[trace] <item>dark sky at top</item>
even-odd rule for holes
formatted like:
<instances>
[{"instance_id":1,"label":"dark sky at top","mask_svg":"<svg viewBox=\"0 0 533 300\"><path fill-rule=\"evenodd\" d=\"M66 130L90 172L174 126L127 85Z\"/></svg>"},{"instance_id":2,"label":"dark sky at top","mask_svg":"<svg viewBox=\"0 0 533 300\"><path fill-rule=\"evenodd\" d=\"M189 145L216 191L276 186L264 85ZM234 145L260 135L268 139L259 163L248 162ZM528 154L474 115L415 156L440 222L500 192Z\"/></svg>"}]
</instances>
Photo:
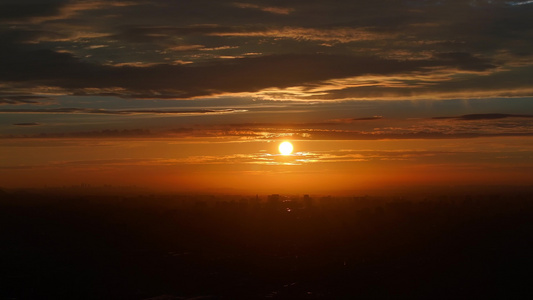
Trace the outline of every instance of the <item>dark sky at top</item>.
<instances>
[{"instance_id":1,"label":"dark sky at top","mask_svg":"<svg viewBox=\"0 0 533 300\"><path fill-rule=\"evenodd\" d=\"M437 99L495 97L523 97L532 95L533 9L532 1L455 1L393 1L387 0L365 1L219 1L3 1L0 5L0 102L6 104L39 102L43 93L59 95L111 95L128 98L184 99L225 95L251 95L268 99L329 100L350 99Z\"/></svg>"}]
</instances>

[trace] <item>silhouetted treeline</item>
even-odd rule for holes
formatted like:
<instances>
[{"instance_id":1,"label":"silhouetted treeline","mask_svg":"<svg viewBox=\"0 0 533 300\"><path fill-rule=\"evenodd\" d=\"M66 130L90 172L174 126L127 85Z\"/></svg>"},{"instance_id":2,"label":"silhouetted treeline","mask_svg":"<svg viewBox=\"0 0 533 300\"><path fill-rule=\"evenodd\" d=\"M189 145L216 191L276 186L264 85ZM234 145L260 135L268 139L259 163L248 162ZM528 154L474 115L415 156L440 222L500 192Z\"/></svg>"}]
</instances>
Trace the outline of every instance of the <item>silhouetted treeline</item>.
<instances>
[{"instance_id":1,"label":"silhouetted treeline","mask_svg":"<svg viewBox=\"0 0 533 300\"><path fill-rule=\"evenodd\" d=\"M346 299L367 298L474 299L529 299L532 295L533 196L527 193L493 195L436 196L412 200L408 197L288 197L273 195L268 197L212 196L73 196L32 193L4 193L0 194L0 255L2 263L0 270L0 299L151 299L185 299L203 296L207 299Z\"/></svg>"}]
</instances>

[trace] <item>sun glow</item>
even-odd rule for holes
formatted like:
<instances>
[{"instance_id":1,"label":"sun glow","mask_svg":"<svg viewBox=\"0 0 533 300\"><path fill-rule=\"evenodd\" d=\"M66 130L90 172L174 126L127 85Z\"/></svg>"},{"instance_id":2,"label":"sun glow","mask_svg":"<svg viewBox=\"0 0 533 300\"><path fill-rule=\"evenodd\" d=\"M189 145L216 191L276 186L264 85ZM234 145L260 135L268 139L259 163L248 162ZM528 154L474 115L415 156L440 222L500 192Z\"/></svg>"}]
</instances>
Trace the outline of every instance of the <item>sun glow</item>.
<instances>
[{"instance_id":1,"label":"sun glow","mask_svg":"<svg viewBox=\"0 0 533 300\"><path fill-rule=\"evenodd\" d=\"M289 155L292 153L293 149L293 145L289 142L285 141L280 144L278 150L279 148L279 152L283 155Z\"/></svg>"}]
</instances>

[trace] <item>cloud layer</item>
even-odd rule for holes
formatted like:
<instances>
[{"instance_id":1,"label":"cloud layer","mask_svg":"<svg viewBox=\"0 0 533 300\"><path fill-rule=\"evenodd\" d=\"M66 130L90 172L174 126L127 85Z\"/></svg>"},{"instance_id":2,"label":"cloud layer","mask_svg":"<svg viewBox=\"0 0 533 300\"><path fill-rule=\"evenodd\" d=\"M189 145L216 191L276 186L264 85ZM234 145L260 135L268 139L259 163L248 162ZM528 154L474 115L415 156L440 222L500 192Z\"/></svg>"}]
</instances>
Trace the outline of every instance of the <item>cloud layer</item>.
<instances>
[{"instance_id":1,"label":"cloud layer","mask_svg":"<svg viewBox=\"0 0 533 300\"><path fill-rule=\"evenodd\" d=\"M15 94L33 98L43 94L66 95L114 95L126 98L181 99L227 95L252 95L259 98L304 100L462 98L495 97L523 97L533 95L531 86L533 45L531 17L533 6L529 1L395 1L381 0L369 2L337 1L333 4L322 1L221 1L203 0L191 2L153 1L48 1L42 4L31 1L5 1L0 6L0 104L29 103L9 98Z\"/></svg>"}]
</instances>

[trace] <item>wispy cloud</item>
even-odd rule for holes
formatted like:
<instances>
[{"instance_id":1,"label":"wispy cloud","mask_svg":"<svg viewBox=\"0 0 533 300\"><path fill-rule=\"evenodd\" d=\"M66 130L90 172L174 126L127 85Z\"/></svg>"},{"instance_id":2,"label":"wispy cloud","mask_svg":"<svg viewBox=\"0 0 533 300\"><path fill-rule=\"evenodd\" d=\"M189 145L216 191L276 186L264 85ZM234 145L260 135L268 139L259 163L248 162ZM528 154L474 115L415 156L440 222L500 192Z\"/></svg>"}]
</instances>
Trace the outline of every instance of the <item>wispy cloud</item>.
<instances>
[{"instance_id":1,"label":"wispy cloud","mask_svg":"<svg viewBox=\"0 0 533 300\"><path fill-rule=\"evenodd\" d=\"M367 28L348 28L344 27L336 28L313 28L291 27L283 27L281 28L271 28L245 31L241 30L223 31L216 31L211 33L209 35L235 37L245 37L282 38L298 40L347 43L351 42L390 39L396 38L397 34L389 33L385 32L373 31Z\"/></svg>"},{"instance_id":2,"label":"wispy cloud","mask_svg":"<svg viewBox=\"0 0 533 300\"><path fill-rule=\"evenodd\" d=\"M240 58L203 64L185 65L155 64L140 67L101 65L80 60L70 54L44 50L26 52L8 48L0 51L4 55L10 59L0 63L0 79L30 88L46 90L50 88L60 88L66 94L109 95L110 91L119 96L137 98L184 98L241 93L251 93L272 87L283 88L304 85L315 84L332 79L359 76L370 74L389 75L416 72L431 72L433 68L449 67L480 70L491 68L491 64L470 55L438 57L424 60L398 60L367 56L312 54L275 55ZM26 70L31 67L32 71L29 75Z\"/></svg>"},{"instance_id":3,"label":"wispy cloud","mask_svg":"<svg viewBox=\"0 0 533 300\"><path fill-rule=\"evenodd\" d=\"M28 122L24 123L18 123L12 124L15 126L37 126L41 125L41 124L34 122Z\"/></svg>"},{"instance_id":4,"label":"wispy cloud","mask_svg":"<svg viewBox=\"0 0 533 300\"><path fill-rule=\"evenodd\" d=\"M64 114L98 114L121 115L151 114L185 115L204 114L220 114L242 112L247 110L231 109L213 109L191 110L171 110L149 109L125 110L90 109L88 108L42 108L40 109L0 109L0 113L40 113L49 114L53 113Z\"/></svg>"},{"instance_id":5,"label":"wispy cloud","mask_svg":"<svg viewBox=\"0 0 533 300\"><path fill-rule=\"evenodd\" d=\"M294 9L289 7L266 6L256 5L258 4L236 2L234 5L236 7L246 9L257 9L264 12L283 15L287 15L291 13Z\"/></svg>"},{"instance_id":6,"label":"wispy cloud","mask_svg":"<svg viewBox=\"0 0 533 300\"><path fill-rule=\"evenodd\" d=\"M3 104L13 105L24 104L47 104L53 101L55 99L48 97L44 96L22 95L8 95L4 96L0 95L0 105Z\"/></svg>"},{"instance_id":7,"label":"wispy cloud","mask_svg":"<svg viewBox=\"0 0 533 300\"><path fill-rule=\"evenodd\" d=\"M431 151L416 151L410 150L396 151L344 150L342 151L300 152L289 155L284 155L268 153L235 154L229 155L197 155L180 158L134 158L112 159L70 160L53 161L46 167L51 168L58 168L71 167L84 168L89 167L112 168L128 166L169 166L198 165L253 165L276 166L297 166L320 163L325 164L355 162L384 161L395 161L416 160L422 158L433 157L439 155L454 155L458 153ZM30 168L36 166L30 165L18 166L18 168ZM15 166L7 166L7 168L12 168Z\"/></svg>"},{"instance_id":8,"label":"wispy cloud","mask_svg":"<svg viewBox=\"0 0 533 300\"><path fill-rule=\"evenodd\" d=\"M383 119L383 116L373 116L371 117L356 118L350 120L357 121L366 121L379 120Z\"/></svg>"},{"instance_id":9,"label":"wispy cloud","mask_svg":"<svg viewBox=\"0 0 533 300\"><path fill-rule=\"evenodd\" d=\"M139 5L132 1L108 1L91 0L87 1L74 1L70 2L66 1L51 1L57 5L57 4L61 3L61 5L56 6L55 14L50 14L46 16L34 16L25 20L35 23L41 23L51 21L63 20L73 18L79 14L85 11L99 10L108 8L117 7L124 7L128 6ZM24 7L24 4L20 5Z\"/></svg>"},{"instance_id":10,"label":"wispy cloud","mask_svg":"<svg viewBox=\"0 0 533 300\"><path fill-rule=\"evenodd\" d=\"M379 117L347 119L341 119L324 122L294 123L238 123L207 125L198 125L186 127L151 130L147 129L123 130L113 129L77 132L20 134L1 135L2 138L71 138L142 137L147 139L158 138L202 139L220 142L242 142L286 140L305 140L309 141L332 140L400 140L463 139L490 137L533 137L533 115L483 114L474 114L455 117L440 117L428 119L425 118L393 121ZM361 122L365 123L368 128L364 130Z\"/></svg>"},{"instance_id":11,"label":"wispy cloud","mask_svg":"<svg viewBox=\"0 0 533 300\"><path fill-rule=\"evenodd\" d=\"M505 2L508 4L513 6L522 5L533 4L533 1L529 1L529 0L527 1L513 1Z\"/></svg>"},{"instance_id":12,"label":"wispy cloud","mask_svg":"<svg viewBox=\"0 0 533 300\"><path fill-rule=\"evenodd\" d=\"M471 114L459 116L449 117L433 117L433 119L452 119L469 121L470 120L493 120L497 119L514 118L533 118L533 115L523 114L511 114L495 113L491 113L489 114Z\"/></svg>"}]
</instances>

